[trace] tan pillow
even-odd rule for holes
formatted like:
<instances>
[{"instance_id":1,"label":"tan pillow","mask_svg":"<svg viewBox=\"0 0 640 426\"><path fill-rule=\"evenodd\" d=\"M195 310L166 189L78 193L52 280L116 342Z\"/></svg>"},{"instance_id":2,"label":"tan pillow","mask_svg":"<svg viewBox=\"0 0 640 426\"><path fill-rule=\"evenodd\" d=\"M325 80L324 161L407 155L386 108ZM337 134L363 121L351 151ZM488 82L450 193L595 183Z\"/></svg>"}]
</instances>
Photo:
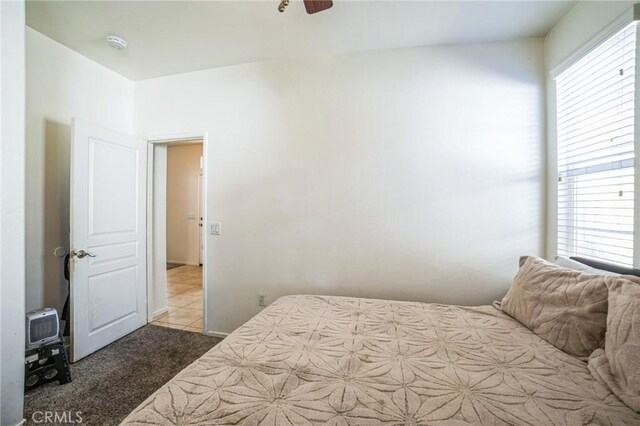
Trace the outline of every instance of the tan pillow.
<instances>
[{"instance_id":1,"label":"tan pillow","mask_svg":"<svg viewBox=\"0 0 640 426\"><path fill-rule=\"evenodd\" d=\"M589 359L589 369L594 377L606 385L629 407L640 412L640 278L625 276L626 281L617 281L609 285L607 327L604 350L600 349L596 350Z\"/></svg>"},{"instance_id":2,"label":"tan pillow","mask_svg":"<svg viewBox=\"0 0 640 426\"><path fill-rule=\"evenodd\" d=\"M585 359L596 349L603 345L605 336L607 307L607 280L617 280L619 277L593 275L561 267L536 257L525 256L520 258L520 268L510 289L503 299L501 306L502 311L516 319L544 339L558 348L568 353Z\"/></svg>"}]
</instances>

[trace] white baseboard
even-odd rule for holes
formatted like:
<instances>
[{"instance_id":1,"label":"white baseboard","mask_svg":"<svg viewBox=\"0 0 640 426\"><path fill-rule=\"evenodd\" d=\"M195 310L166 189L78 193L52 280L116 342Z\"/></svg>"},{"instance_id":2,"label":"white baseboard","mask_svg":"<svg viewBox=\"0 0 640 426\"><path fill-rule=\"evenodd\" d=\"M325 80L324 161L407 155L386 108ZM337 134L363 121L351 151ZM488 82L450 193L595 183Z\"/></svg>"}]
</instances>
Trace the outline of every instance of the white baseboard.
<instances>
[{"instance_id":1,"label":"white baseboard","mask_svg":"<svg viewBox=\"0 0 640 426\"><path fill-rule=\"evenodd\" d=\"M229 336L229 333L225 333L213 331L204 331L203 334L210 336L224 339L225 338Z\"/></svg>"},{"instance_id":2,"label":"white baseboard","mask_svg":"<svg viewBox=\"0 0 640 426\"><path fill-rule=\"evenodd\" d=\"M199 266L200 264L196 262L196 263L181 261L167 260L166 263L174 263L181 264L189 266Z\"/></svg>"},{"instance_id":3,"label":"white baseboard","mask_svg":"<svg viewBox=\"0 0 640 426\"><path fill-rule=\"evenodd\" d=\"M168 312L168 306L164 306L166 307L159 309L154 312L153 313L153 317L154 319L163 314L167 312Z\"/></svg>"}]
</instances>

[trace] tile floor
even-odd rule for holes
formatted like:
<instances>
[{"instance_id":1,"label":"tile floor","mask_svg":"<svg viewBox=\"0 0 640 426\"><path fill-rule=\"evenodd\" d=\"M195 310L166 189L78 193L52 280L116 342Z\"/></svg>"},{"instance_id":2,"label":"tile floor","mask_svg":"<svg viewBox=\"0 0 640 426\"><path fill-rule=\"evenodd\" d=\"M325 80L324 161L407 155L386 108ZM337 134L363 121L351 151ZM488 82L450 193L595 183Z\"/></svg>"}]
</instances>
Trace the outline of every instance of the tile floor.
<instances>
[{"instance_id":1,"label":"tile floor","mask_svg":"<svg viewBox=\"0 0 640 426\"><path fill-rule=\"evenodd\" d=\"M195 332L203 333L202 271L202 267L185 265L167 271L167 296L168 312L158 316L154 320L151 324L172 328Z\"/></svg>"}]
</instances>

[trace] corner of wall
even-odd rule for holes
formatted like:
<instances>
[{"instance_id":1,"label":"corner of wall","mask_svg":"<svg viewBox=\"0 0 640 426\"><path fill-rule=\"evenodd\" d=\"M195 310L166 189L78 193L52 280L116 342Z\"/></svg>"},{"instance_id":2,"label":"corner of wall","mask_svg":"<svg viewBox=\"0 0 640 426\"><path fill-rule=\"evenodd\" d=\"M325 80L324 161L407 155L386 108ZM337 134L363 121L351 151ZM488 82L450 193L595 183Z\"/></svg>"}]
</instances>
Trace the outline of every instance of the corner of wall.
<instances>
[{"instance_id":1,"label":"corner of wall","mask_svg":"<svg viewBox=\"0 0 640 426\"><path fill-rule=\"evenodd\" d=\"M0 112L0 201L1 205L0 228L0 291L1 295L0 322L2 329L0 343L2 354L0 369L0 384L1 404L0 425L14 425L21 424L23 420L24 359L25 268L25 113L25 2L21 1L0 2L0 90L2 94Z\"/></svg>"}]
</instances>

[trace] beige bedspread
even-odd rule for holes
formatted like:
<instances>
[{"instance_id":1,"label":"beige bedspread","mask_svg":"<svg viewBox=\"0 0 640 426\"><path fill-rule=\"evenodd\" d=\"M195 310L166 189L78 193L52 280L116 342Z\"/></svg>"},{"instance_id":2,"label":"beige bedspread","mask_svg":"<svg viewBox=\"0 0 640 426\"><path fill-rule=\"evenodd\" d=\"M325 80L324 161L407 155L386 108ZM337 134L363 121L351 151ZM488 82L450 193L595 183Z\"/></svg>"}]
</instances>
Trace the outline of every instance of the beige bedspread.
<instances>
[{"instance_id":1,"label":"beige bedspread","mask_svg":"<svg viewBox=\"0 0 640 426\"><path fill-rule=\"evenodd\" d=\"M487 424L543 425L548 424L599 424L603 425L640 424L640 415L627 407L590 375L586 363L553 347L516 321L491 306L469 307L337 297L290 296L279 299L167 383L130 414L123 424L134 425L196 424L203 425L234 424L294 425L315 424L345 425L406 424L440 424L444 425Z\"/></svg>"}]
</instances>

